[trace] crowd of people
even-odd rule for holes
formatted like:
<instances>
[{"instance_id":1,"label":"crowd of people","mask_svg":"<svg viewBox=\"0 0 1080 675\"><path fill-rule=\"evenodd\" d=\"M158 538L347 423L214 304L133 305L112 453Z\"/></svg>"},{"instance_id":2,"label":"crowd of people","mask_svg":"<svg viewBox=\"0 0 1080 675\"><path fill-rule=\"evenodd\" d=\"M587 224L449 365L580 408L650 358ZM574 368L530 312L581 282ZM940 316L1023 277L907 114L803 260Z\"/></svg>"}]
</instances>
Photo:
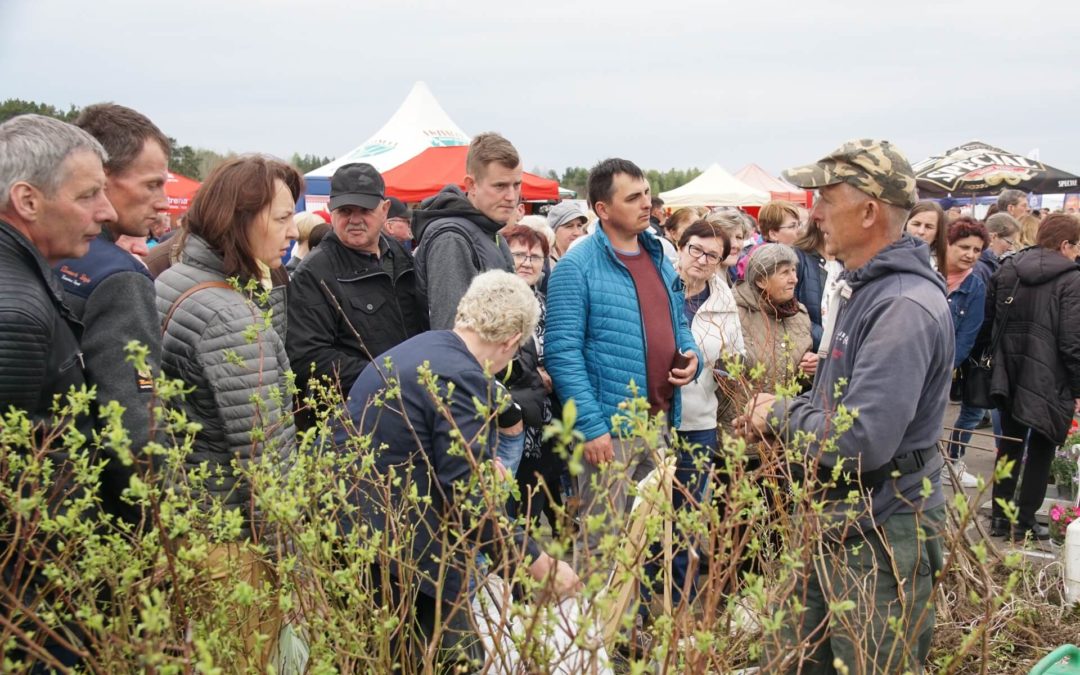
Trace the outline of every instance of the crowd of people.
<instances>
[{"instance_id":1,"label":"crowd of people","mask_svg":"<svg viewBox=\"0 0 1080 675\"><path fill-rule=\"evenodd\" d=\"M566 596L576 593L605 536L620 536L634 484L675 453L678 509L693 508L705 495L727 438L815 438L804 450L826 469L851 461L865 514L856 527L859 539L897 564L872 570L883 581L872 603L857 595L860 571L835 554L856 534L849 532L822 546L798 593L806 611L787 615L784 645L815 644L799 672L831 672L834 658L857 661L847 623L830 620L829 604L847 592L878 647L870 655L885 672L926 662L933 622L906 621L914 610L932 612L933 574L943 565L938 534L945 508L939 440L951 383L979 361L992 363L992 411L963 403L946 456L965 482L962 458L972 430L989 414L999 436L999 455L1017 461L1011 474L994 486L993 535L1044 539L1034 515L1044 496L1049 462L1080 402L1080 223L1069 214L1030 214L1025 193L1006 189L985 221L917 199L915 176L903 154L888 141L853 140L817 162L784 172L790 183L818 193L810 211L779 200L763 205L756 219L736 209L664 209L638 166L624 158L600 161L589 172L587 209L571 200L527 216L521 206L522 160L512 142L496 133L479 134L469 146L464 180L411 207L387 196L381 173L367 163L346 164L333 173L327 212L296 214L304 178L285 162L257 154L229 158L210 172L175 233L160 232L170 141L147 117L121 105L88 106L73 124L30 114L0 124L0 408L18 407L45 428L53 421L53 397L82 384L94 384L100 401L119 401L135 452L152 441L153 380L160 372L192 388L182 407L201 426L187 463L210 468L205 497L238 512L244 526L207 559L207 573L231 560L259 566L245 543L258 535L262 520L238 466L261 462L288 472L302 430L344 417L329 442L345 445L350 434L371 435L376 474L389 476L408 466L409 486L434 499L409 540L422 580L410 614L424 636L441 620L444 653L469 658L480 647L463 613L476 584L453 563L466 554L437 535L462 493L457 487L487 461L519 484L521 498L506 505L526 526L488 520L476 529L475 545L493 565L507 555ZM571 475L545 428L572 400L584 469ZM117 498L130 476L115 460L107 465L100 507L137 524L134 506ZM627 401L636 396L662 430L655 443L633 432ZM358 518L377 537L389 537L382 510L365 494L357 494ZM543 524L574 539L573 556L557 560L537 540ZM820 456L839 406L859 413L830 456ZM686 549L677 552L671 569L675 588L696 591ZM274 634L281 617L249 617L245 630ZM132 340L147 348L141 370L126 355ZM432 372L442 403L417 378L420 368ZM267 644L252 640L250 663L265 663ZM1000 506L1012 500L1020 510L1014 526ZM391 565L386 597L401 599ZM1017 496L1018 459L1028 456ZM640 623L649 622L649 602L640 603Z\"/></svg>"}]
</instances>

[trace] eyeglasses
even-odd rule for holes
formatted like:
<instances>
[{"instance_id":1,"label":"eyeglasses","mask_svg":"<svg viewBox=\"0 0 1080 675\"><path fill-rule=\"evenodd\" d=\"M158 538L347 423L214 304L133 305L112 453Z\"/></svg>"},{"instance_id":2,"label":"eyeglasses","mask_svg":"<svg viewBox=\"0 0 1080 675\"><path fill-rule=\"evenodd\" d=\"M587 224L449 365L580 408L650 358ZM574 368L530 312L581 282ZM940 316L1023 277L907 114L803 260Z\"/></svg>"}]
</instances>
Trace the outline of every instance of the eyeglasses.
<instances>
[{"instance_id":1,"label":"eyeglasses","mask_svg":"<svg viewBox=\"0 0 1080 675\"><path fill-rule=\"evenodd\" d=\"M1015 243L1012 239L1004 237L1000 237L1000 239L1009 245L1010 247L1015 248L1016 244Z\"/></svg>"},{"instance_id":2,"label":"eyeglasses","mask_svg":"<svg viewBox=\"0 0 1080 675\"><path fill-rule=\"evenodd\" d=\"M543 260L543 256L536 255L532 255L522 252L513 252L512 255L515 261L518 263L528 262L529 264L534 266L540 264Z\"/></svg>"},{"instance_id":3,"label":"eyeglasses","mask_svg":"<svg viewBox=\"0 0 1080 675\"><path fill-rule=\"evenodd\" d=\"M783 225L777 228L779 230L794 230L800 227L800 223L791 223L786 225Z\"/></svg>"},{"instance_id":4,"label":"eyeglasses","mask_svg":"<svg viewBox=\"0 0 1080 675\"><path fill-rule=\"evenodd\" d=\"M708 264L716 264L721 260L721 256L717 254L708 252L693 244L687 244L687 250L690 256L695 259L700 259L703 257Z\"/></svg>"}]
</instances>

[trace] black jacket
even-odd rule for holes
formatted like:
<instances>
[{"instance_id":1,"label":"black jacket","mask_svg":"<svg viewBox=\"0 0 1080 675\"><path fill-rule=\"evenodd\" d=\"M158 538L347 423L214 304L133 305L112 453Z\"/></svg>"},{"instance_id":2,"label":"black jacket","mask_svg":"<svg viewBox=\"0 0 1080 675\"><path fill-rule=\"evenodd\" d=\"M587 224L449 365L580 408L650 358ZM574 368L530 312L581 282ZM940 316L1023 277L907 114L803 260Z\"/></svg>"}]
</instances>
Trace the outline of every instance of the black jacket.
<instances>
[{"instance_id":1,"label":"black jacket","mask_svg":"<svg viewBox=\"0 0 1080 675\"><path fill-rule=\"evenodd\" d=\"M1064 442L1072 419L1075 399L1080 397L1080 270L1075 263L1057 252L1032 246L1004 260L987 291L986 314L976 353L981 353L982 346L990 343L993 329L1002 330L1000 325L1006 300L1015 286L1016 293L1004 321L1003 332L993 358L992 395L1002 409L1007 410L1013 418L1057 443Z\"/></svg>"},{"instance_id":2,"label":"black jacket","mask_svg":"<svg viewBox=\"0 0 1080 675\"><path fill-rule=\"evenodd\" d=\"M286 345L290 362L303 392L309 380L310 365L315 363L315 377L329 376L333 382L339 376L342 392L348 392L360 372L375 357L428 328L427 303L417 284L412 256L395 241L384 235L380 237L380 258L347 248L334 233L330 233L302 261L289 283L288 322ZM325 282L327 288L340 305L342 312L327 295L320 282ZM359 334L362 346L352 330Z\"/></svg>"},{"instance_id":3,"label":"black jacket","mask_svg":"<svg viewBox=\"0 0 1080 675\"><path fill-rule=\"evenodd\" d=\"M29 240L7 223L0 220L0 410L6 412L10 406L27 411L34 422L48 420L54 394L66 394L70 387L80 387L86 383L79 343L82 327L64 304L62 287L45 260Z\"/></svg>"}]
</instances>

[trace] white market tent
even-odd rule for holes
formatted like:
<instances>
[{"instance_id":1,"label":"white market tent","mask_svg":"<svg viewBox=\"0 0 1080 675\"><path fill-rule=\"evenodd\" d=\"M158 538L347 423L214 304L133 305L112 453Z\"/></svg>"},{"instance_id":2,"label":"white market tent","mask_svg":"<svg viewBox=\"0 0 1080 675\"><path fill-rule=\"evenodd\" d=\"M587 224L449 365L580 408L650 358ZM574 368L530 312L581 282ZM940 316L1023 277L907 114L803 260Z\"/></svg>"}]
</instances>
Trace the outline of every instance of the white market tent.
<instances>
[{"instance_id":1,"label":"white market tent","mask_svg":"<svg viewBox=\"0 0 1080 675\"><path fill-rule=\"evenodd\" d=\"M308 195L329 195L329 179L339 166L350 163L363 162L370 164L381 172L385 172L413 158L430 147L456 146L467 145L471 138L452 121L424 82L416 82L408 95L389 121L362 144L331 162L305 174Z\"/></svg>"},{"instance_id":2,"label":"white market tent","mask_svg":"<svg viewBox=\"0 0 1080 675\"><path fill-rule=\"evenodd\" d=\"M700 175L688 183L672 190L659 194L665 204L665 208L676 208L686 206L761 206L771 199L770 193L750 186L738 180L717 164L713 164Z\"/></svg>"}]
</instances>

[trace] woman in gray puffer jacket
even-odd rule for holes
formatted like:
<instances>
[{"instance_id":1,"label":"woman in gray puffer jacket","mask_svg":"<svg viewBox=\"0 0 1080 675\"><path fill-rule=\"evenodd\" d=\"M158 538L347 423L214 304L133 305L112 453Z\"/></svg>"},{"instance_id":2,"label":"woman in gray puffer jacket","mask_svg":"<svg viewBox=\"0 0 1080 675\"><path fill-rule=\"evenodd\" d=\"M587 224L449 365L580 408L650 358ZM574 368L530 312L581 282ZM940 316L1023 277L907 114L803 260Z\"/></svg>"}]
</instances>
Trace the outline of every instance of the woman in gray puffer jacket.
<instances>
[{"instance_id":1,"label":"woman in gray puffer jacket","mask_svg":"<svg viewBox=\"0 0 1080 675\"><path fill-rule=\"evenodd\" d=\"M243 513L242 539L258 538L261 528L248 483L237 476L238 470L265 459L287 467L296 442L291 399L285 379L290 367L284 344L286 329L285 286L271 287L269 269L281 266L281 257L298 235L292 214L302 188L302 178L290 165L262 156L244 156L228 160L213 171L201 187L186 217L186 231L180 261L156 278L157 308L163 322L162 367L165 374L194 388L184 403L188 418L202 425L187 461L190 469L207 461L213 477L205 483L208 498ZM255 280L255 291L236 291L229 281L237 281L242 289Z\"/></svg>"}]
</instances>

